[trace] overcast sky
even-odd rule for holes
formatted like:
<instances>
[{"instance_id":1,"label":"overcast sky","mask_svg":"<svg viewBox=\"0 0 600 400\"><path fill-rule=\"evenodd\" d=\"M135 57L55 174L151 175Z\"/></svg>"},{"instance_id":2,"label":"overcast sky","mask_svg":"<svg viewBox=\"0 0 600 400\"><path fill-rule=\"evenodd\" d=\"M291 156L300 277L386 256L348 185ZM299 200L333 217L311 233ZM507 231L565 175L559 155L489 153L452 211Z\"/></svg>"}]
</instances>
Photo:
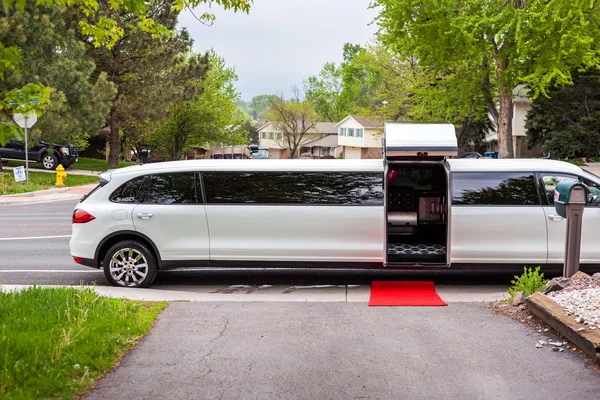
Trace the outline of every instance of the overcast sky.
<instances>
[{"instance_id":1,"label":"overcast sky","mask_svg":"<svg viewBox=\"0 0 600 400\"><path fill-rule=\"evenodd\" d=\"M371 0L255 0L249 15L235 14L215 8L216 21L212 27L206 27L195 20L188 10L180 18L180 25L187 28L194 39L194 51L201 52L212 48L231 66L235 67L239 80L237 86L242 95L242 100L249 100L257 94L282 92L289 96L291 85L301 86L304 79L311 75L317 74L325 63L330 61L339 62L342 58L342 50L344 43L365 44L372 36L376 29L375 24L369 25L376 15L375 11L367 8ZM195 15L200 15L203 9L197 9Z\"/></svg>"}]
</instances>

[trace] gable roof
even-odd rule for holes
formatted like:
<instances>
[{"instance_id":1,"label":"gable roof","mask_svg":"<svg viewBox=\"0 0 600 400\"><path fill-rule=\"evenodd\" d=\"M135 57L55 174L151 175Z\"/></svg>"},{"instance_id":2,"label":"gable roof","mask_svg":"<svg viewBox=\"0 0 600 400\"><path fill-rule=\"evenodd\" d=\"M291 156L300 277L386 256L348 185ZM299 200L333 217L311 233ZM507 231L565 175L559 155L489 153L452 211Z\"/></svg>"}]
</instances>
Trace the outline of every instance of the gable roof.
<instances>
[{"instance_id":1,"label":"gable roof","mask_svg":"<svg viewBox=\"0 0 600 400\"><path fill-rule=\"evenodd\" d=\"M272 123L268 121L260 121L256 124L256 128L258 132L259 131L264 128L268 125Z\"/></svg>"},{"instance_id":2,"label":"gable roof","mask_svg":"<svg viewBox=\"0 0 600 400\"><path fill-rule=\"evenodd\" d=\"M376 117L370 117L354 115L349 115L335 125L336 127L340 125L346 121L350 118L354 119L357 122L365 128L384 128L384 121Z\"/></svg>"},{"instance_id":3,"label":"gable roof","mask_svg":"<svg viewBox=\"0 0 600 400\"><path fill-rule=\"evenodd\" d=\"M328 135L332 134L336 134L336 136L338 132L337 130L336 123L332 122L317 122L315 127L317 132L324 134L328 134Z\"/></svg>"},{"instance_id":4,"label":"gable roof","mask_svg":"<svg viewBox=\"0 0 600 400\"><path fill-rule=\"evenodd\" d=\"M337 131L336 124L332 122L317 122L314 129L309 130L310 133L318 133L328 135L333 135L333 134L337 135ZM269 125L272 125L272 122L264 121L261 125L257 125L257 130L259 131L265 128Z\"/></svg>"}]
</instances>

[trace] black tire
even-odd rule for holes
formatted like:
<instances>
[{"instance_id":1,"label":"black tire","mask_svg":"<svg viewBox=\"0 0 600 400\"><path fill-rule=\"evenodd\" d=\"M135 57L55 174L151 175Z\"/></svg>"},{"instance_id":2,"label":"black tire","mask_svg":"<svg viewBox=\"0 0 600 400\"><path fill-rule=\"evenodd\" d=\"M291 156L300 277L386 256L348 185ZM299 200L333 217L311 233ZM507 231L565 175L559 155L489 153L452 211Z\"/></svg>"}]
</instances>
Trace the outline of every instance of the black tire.
<instances>
[{"instance_id":1,"label":"black tire","mask_svg":"<svg viewBox=\"0 0 600 400\"><path fill-rule=\"evenodd\" d=\"M41 163L43 168L47 170L55 170L58 165L58 158L53 154L45 154L42 156Z\"/></svg>"},{"instance_id":2,"label":"black tire","mask_svg":"<svg viewBox=\"0 0 600 400\"><path fill-rule=\"evenodd\" d=\"M147 287L153 283L157 275L157 262L151 250L144 244L134 240L124 240L112 246L104 255L103 266L105 276L112 286L142 288ZM145 272L142 267L139 270L135 267L146 264ZM134 254L136 254L136 261L131 263ZM137 258L140 254L145 260L144 264L142 258ZM129 261L124 261L126 257ZM143 272L147 273L143 277Z\"/></svg>"}]
</instances>

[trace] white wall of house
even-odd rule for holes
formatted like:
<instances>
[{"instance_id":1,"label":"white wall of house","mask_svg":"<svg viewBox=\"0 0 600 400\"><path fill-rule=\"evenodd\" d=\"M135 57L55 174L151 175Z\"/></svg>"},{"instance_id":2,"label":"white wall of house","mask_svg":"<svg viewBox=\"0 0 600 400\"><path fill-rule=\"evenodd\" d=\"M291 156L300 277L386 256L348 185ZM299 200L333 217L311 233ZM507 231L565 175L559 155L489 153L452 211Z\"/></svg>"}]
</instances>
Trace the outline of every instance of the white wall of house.
<instances>
[{"instance_id":1,"label":"white wall of house","mask_svg":"<svg viewBox=\"0 0 600 400\"><path fill-rule=\"evenodd\" d=\"M513 136L526 136L525 124L526 122L527 113L530 108L529 102L525 101L517 101L515 100L513 104L513 109L512 132Z\"/></svg>"},{"instance_id":2,"label":"white wall of house","mask_svg":"<svg viewBox=\"0 0 600 400\"><path fill-rule=\"evenodd\" d=\"M271 124L268 124L259 130L259 147L271 149L281 149L283 142L283 135L280 130Z\"/></svg>"},{"instance_id":3,"label":"white wall of house","mask_svg":"<svg viewBox=\"0 0 600 400\"><path fill-rule=\"evenodd\" d=\"M526 124L527 113L530 108L530 101L520 97L513 100L513 116L511 128L512 128L513 146L515 157L519 157L518 146L517 141L525 140L526 135L525 122ZM498 137L496 128L487 134L485 140L487 143L487 151L498 151L498 144L497 139Z\"/></svg>"},{"instance_id":4,"label":"white wall of house","mask_svg":"<svg viewBox=\"0 0 600 400\"><path fill-rule=\"evenodd\" d=\"M351 117L343 121L338 127L338 145L365 148L381 147L382 139L382 133L383 129L371 128L366 128L353 118Z\"/></svg>"},{"instance_id":5,"label":"white wall of house","mask_svg":"<svg viewBox=\"0 0 600 400\"><path fill-rule=\"evenodd\" d=\"M344 146L365 147L365 130L362 125L352 118L348 118L348 119L338 126L338 144Z\"/></svg>"},{"instance_id":6,"label":"white wall of house","mask_svg":"<svg viewBox=\"0 0 600 400\"><path fill-rule=\"evenodd\" d=\"M373 148L374 147L382 147L383 129L365 128L365 144L363 147Z\"/></svg>"},{"instance_id":7,"label":"white wall of house","mask_svg":"<svg viewBox=\"0 0 600 400\"><path fill-rule=\"evenodd\" d=\"M341 146L339 145L335 147L334 152L334 156L337 158L344 150L344 146Z\"/></svg>"}]
</instances>

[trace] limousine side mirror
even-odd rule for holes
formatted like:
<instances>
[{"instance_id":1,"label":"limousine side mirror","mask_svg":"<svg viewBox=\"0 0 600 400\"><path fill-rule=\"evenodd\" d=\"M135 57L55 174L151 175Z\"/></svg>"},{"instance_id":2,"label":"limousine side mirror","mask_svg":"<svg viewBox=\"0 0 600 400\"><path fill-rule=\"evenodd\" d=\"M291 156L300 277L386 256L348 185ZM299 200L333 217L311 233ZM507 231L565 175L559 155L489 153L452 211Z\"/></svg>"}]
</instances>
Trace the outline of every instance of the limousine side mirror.
<instances>
[{"instance_id":1,"label":"limousine side mirror","mask_svg":"<svg viewBox=\"0 0 600 400\"><path fill-rule=\"evenodd\" d=\"M583 183L571 181L565 181L557 184L554 192L555 198L555 207L556 211L561 217L566 218L567 214L566 205L577 205L584 206L587 204L590 191L588 187Z\"/></svg>"}]
</instances>

